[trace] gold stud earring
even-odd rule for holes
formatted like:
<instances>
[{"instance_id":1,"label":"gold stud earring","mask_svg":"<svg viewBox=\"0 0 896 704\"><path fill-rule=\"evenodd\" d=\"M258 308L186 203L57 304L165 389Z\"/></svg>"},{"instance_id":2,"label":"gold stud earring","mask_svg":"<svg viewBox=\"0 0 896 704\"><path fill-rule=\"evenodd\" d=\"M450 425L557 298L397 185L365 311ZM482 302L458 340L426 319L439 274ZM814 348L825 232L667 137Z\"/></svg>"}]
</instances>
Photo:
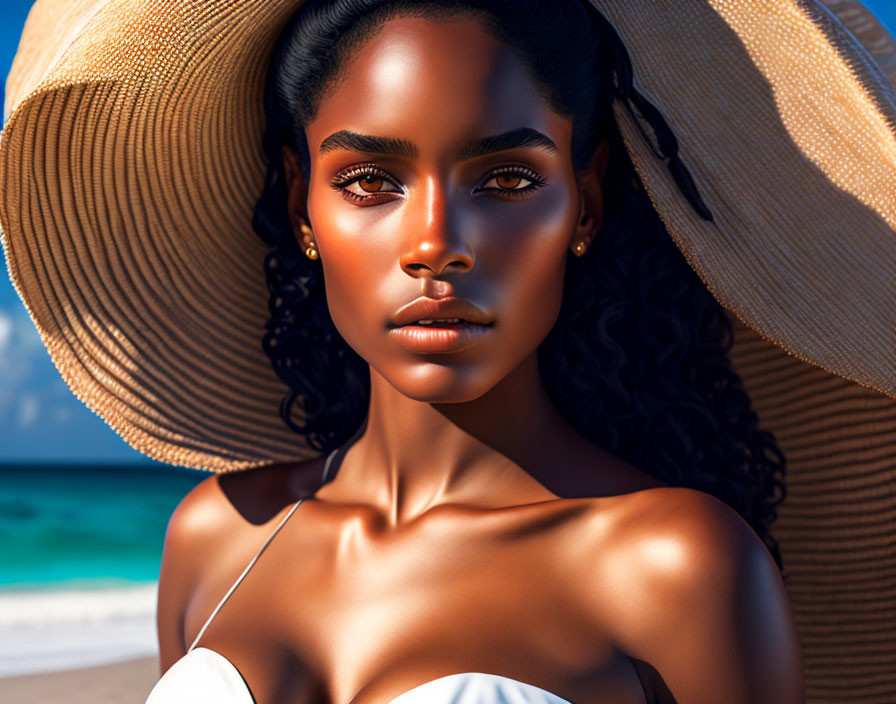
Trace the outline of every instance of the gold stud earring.
<instances>
[{"instance_id":1,"label":"gold stud earring","mask_svg":"<svg viewBox=\"0 0 896 704\"><path fill-rule=\"evenodd\" d=\"M311 243L305 250L305 255L312 260L316 260L319 258L319 254L315 244ZM300 226L300 230L303 236L310 238L313 234L313 232L308 224L302 223Z\"/></svg>"},{"instance_id":2,"label":"gold stud earring","mask_svg":"<svg viewBox=\"0 0 896 704\"><path fill-rule=\"evenodd\" d=\"M582 256L586 249L586 244L584 241L580 241L574 246L574 251L577 256Z\"/></svg>"}]
</instances>

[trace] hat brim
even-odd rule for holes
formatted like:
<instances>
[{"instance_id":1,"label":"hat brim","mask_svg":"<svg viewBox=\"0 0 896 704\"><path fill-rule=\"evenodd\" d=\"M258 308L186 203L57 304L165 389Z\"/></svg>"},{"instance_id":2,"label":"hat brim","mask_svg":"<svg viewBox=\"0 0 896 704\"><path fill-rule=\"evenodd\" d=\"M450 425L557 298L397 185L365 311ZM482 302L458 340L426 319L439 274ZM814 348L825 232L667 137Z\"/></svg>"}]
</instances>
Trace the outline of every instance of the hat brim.
<instances>
[{"instance_id":1,"label":"hat brim","mask_svg":"<svg viewBox=\"0 0 896 704\"><path fill-rule=\"evenodd\" d=\"M154 459L220 472L314 455L279 418L280 400L288 390L274 373L260 343L268 313L262 265L265 250L248 223L263 181L261 94L267 56L280 29L299 4L293 0L205 5L38 0L30 14L8 83L10 117L0 138L0 223L10 275L66 384L128 442ZM678 137L680 151L715 219L707 223L692 211L622 103L613 107L634 165L675 242L719 302L737 319L797 358L868 387L896 397L896 276L896 150L894 90L853 35L819 2L718 3L691 1L670 13L649 2L595 2L629 48L639 90L661 109ZM890 35L870 25L858 2L836 2L881 57L893 54ZM44 29L51 14L59 34L49 43Z\"/></svg>"},{"instance_id":2,"label":"hat brim","mask_svg":"<svg viewBox=\"0 0 896 704\"><path fill-rule=\"evenodd\" d=\"M267 49L297 3L244 3L227 11L208 5L115 2L79 4L84 15L66 14L62 3L37 2L29 16L9 81L11 114L0 141L0 221L10 276L64 380L77 396L136 449L159 461L217 471L242 469L277 460L294 460L315 455L279 417L280 401L288 389L275 375L261 345L267 317L267 293L262 265L266 249L249 226L253 203L261 191L264 166L260 145L263 117L260 104ZM52 52L46 48L47 13L68 18L78 31L61 30L62 42Z\"/></svg>"}]
</instances>

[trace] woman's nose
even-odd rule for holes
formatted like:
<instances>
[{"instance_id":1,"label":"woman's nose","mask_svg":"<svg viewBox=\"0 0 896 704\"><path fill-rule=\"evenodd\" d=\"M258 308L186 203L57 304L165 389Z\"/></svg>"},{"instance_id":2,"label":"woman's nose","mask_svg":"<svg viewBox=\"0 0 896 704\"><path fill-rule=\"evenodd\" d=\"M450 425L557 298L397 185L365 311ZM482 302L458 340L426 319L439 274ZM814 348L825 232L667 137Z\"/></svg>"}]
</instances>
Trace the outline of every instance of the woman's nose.
<instances>
[{"instance_id":1,"label":"woman's nose","mask_svg":"<svg viewBox=\"0 0 896 704\"><path fill-rule=\"evenodd\" d=\"M411 276L438 275L445 273L463 273L473 268L474 256L458 226L459 220L446 194L445 187L440 181L430 178L417 194L416 202L410 206L409 213L411 222L407 223L410 233L406 248L401 257L401 268Z\"/></svg>"}]
</instances>

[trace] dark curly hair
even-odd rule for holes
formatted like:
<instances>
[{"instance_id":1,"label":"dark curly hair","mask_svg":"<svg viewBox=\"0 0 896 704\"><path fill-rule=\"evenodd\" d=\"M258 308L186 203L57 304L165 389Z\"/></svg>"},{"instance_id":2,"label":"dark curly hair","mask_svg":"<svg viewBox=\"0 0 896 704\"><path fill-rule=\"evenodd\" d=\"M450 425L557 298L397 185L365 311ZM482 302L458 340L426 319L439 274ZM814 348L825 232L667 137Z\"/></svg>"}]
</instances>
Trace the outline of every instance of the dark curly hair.
<instances>
[{"instance_id":1,"label":"dark curly hair","mask_svg":"<svg viewBox=\"0 0 896 704\"><path fill-rule=\"evenodd\" d=\"M772 434L757 428L757 417L728 356L733 337L729 319L671 240L636 174L612 116L611 102L621 100L651 124L659 149L683 195L703 218L712 218L678 155L676 139L660 113L634 89L630 58L614 29L588 2L536 0L308 0L290 20L274 47L264 95L267 122L263 145L268 162L265 189L254 209L253 227L271 249L264 262L270 297L270 320L262 343L278 375L291 389L280 406L284 421L323 454L345 443L366 417L370 393L368 364L344 342L328 313L321 265L305 257L288 221L281 145L292 146L306 179L311 168L304 126L313 120L321 100L337 87L349 55L390 17L419 15L438 22L460 15L474 17L489 34L514 49L552 111L573 119L572 156L577 175L588 167L600 138L609 141L610 155L603 187L605 207L601 232L583 257L568 257L562 305L557 323L538 349L540 373L551 399L565 419L584 437L668 484L696 489L717 497L735 509L759 535L781 570L781 556L769 528L777 516L776 507L785 497L785 459Z\"/></svg>"}]
</instances>

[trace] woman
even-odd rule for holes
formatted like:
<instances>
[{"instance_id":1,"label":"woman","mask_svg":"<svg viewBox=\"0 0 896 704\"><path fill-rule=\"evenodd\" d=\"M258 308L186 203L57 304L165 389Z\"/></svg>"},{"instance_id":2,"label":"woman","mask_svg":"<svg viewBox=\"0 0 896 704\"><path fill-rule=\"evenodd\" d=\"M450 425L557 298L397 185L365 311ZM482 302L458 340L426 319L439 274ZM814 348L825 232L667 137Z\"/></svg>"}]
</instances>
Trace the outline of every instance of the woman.
<instances>
[{"instance_id":1,"label":"woman","mask_svg":"<svg viewBox=\"0 0 896 704\"><path fill-rule=\"evenodd\" d=\"M769 532L782 453L760 430L727 360L725 317L663 232L636 180L613 122L612 97L628 99L651 129L682 200L704 222L713 217L676 152L675 139L663 118L632 86L632 69L612 28L584 5L505 3L418 3L424 13L388 3L307 3L286 26L274 50L266 92L268 177L253 223L272 251L265 259L272 315L264 347L290 391L281 410L286 424L325 456L208 479L181 503L170 522L160 583L159 630L163 675L149 702L198 701L448 701L458 694L563 702L802 702L802 667L795 624L775 562L781 561ZM212 405L170 389L180 408L161 415L171 445L208 450L176 433L185 417L212 436L225 415L214 394L235 388L218 379L195 387ZM202 300L202 286L217 287L216 265L238 267L241 253L223 236L191 284L172 276L184 298ZM224 169L203 200L222 200L247 188ZM223 336L191 343L230 356L238 373L239 346ZM192 211L209 205L184 203L178 228L210 230ZM153 327L117 336L152 346L163 316L153 316ZM172 48L168 33L139 39L149 55ZM230 295L220 308L239 332L242 301ZM133 404L167 404L142 389ZM188 165L202 151L182 140ZM205 312L183 307L181 324ZM171 256L160 237L158 260ZM233 25L249 30L248 12ZM269 447L279 440L265 427Z\"/></svg>"},{"instance_id":2,"label":"woman","mask_svg":"<svg viewBox=\"0 0 896 704\"><path fill-rule=\"evenodd\" d=\"M198 589L220 596L230 587L207 576L236 574L251 557L195 530L196 515L221 512L214 533L258 546L258 530L228 519L231 495L263 515L275 515L286 490L275 491L272 505L260 469L232 484L212 480L181 504L169 527L159 613L162 666L165 671L193 647L227 655L258 701L386 702L410 691L419 701L440 700L425 683L457 686L458 673L495 673L530 698L532 684L569 702L716 701L796 702L804 700L796 629L773 559L738 513L702 492L671 487L579 435L555 407L539 372L538 349L557 324L569 257L613 267L622 264L612 249L587 251L601 235L607 142L611 102L596 78L611 56L593 49L596 32L583 4L479 3L497 15L430 2L411 14L393 3L307 3L285 29L273 53L266 94L269 171L266 191L256 210L256 228L275 248L267 260L273 312L266 348L309 420L298 428L328 452L366 419L366 427L330 471L336 476L309 499L202 634L184 609ZM562 330L542 357L554 384L568 415L589 429L621 421L574 405L608 399L609 392L578 394L569 385L599 379L598 363L565 350L583 338ZM698 306L710 310L714 301L679 256L676 276L635 284L648 296L652 286L671 298L677 285L696 289L688 305L657 310L656 324L695 326ZM610 286L613 305L587 304L582 279L600 283L609 279L572 261L566 315L588 318L578 325L597 329L624 297ZM629 347L675 344L652 328L623 338ZM673 375L687 367L650 356L650 369ZM617 198L639 198L616 166ZM631 251L639 246L617 221L615 236ZM685 429L686 436L718 453L721 444ZM201 555L199 584L182 580ZM754 443L750 430L735 424L731 431ZM663 397L646 379L638 391Z\"/></svg>"}]
</instances>

